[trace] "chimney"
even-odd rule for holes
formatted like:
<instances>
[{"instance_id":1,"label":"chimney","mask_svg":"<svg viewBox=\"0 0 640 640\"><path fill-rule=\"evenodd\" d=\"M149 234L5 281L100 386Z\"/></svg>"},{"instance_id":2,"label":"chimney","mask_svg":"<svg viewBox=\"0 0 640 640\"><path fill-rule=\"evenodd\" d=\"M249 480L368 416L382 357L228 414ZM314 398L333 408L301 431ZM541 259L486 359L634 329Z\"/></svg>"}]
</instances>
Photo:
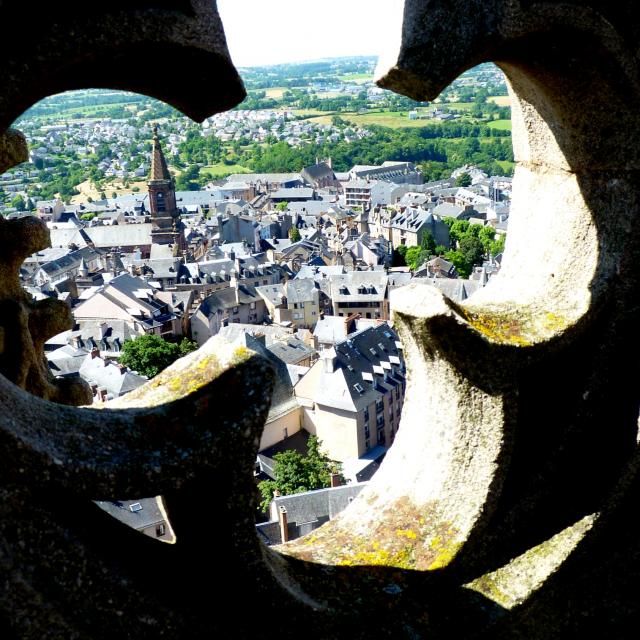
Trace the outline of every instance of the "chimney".
<instances>
[{"instance_id":1,"label":"chimney","mask_svg":"<svg viewBox=\"0 0 640 640\"><path fill-rule=\"evenodd\" d=\"M341 479L341 475L338 473L331 473L330 476L331 487L333 488L338 487L342 485Z\"/></svg>"},{"instance_id":2,"label":"chimney","mask_svg":"<svg viewBox=\"0 0 640 640\"><path fill-rule=\"evenodd\" d=\"M280 533L281 543L288 542L289 538L288 529L288 520L286 508L282 505L278 510L278 518L280 529Z\"/></svg>"},{"instance_id":3,"label":"chimney","mask_svg":"<svg viewBox=\"0 0 640 640\"><path fill-rule=\"evenodd\" d=\"M335 350L333 347L322 351L321 358L323 362L324 372L328 373L332 373L336 371L337 355Z\"/></svg>"}]
</instances>

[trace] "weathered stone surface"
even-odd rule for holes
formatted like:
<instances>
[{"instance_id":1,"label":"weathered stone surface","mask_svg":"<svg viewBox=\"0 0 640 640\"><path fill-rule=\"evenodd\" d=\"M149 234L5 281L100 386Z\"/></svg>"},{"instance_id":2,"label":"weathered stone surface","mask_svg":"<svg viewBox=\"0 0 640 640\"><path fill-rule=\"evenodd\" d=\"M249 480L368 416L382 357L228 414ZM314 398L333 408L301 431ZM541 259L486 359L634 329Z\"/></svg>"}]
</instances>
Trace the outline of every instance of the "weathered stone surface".
<instances>
[{"instance_id":1,"label":"weathered stone surface","mask_svg":"<svg viewBox=\"0 0 640 640\"><path fill-rule=\"evenodd\" d=\"M15 129L10 129L0 136L0 173L20 163L28 160L28 149L26 140L23 134Z\"/></svg>"},{"instance_id":2,"label":"weathered stone surface","mask_svg":"<svg viewBox=\"0 0 640 640\"><path fill-rule=\"evenodd\" d=\"M634 637L624 625L638 615L636 587L640 569L640 541L633 523L640 496L637 383L633 373L637 357L639 232L638 55L640 8L633 2L534 3L527 0L405 0L402 41L380 84L416 98L432 98L466 67L495 59L508 76L512 90L516 170L510 231L501 278L461 306L417 284L395 294L396 323L406 345L409 379L401 431L374 481L335 522L277 552L261 548L253 531L252 464L268 402L270 372L253 355L227 353L214 341L132 395L100 411L63 407L32 397L0 377L0 450L3 454L0 530L0 632L19 638L208 637L233 629L234 637L249 637L259 627L266 637L359 638L540 638L603 635ZM229 63L218 18L208 2L155 1L79 9L76 2L60 3L33 15L34 46L17 48L12 29L0 45L3 56L0 128L4 128L31 102L53 91L83 86L119 86L156 95L199 119L242 98L238 79ZM19 287L16 270L23 256L47 242L43 230L30 222L0 223L0 301L10 312L0 334L4 369L28 389L47 324L61 321L60 309L30 307ZM178 543L165 546L121 526L91 504L90 500L164 494ZM30 6L4 2L0 7L0 20L9 26L23 20ZM165 55L186 69L180 86L167 81ZM198 570L212 586L203 589L192 578ZM251 616L236 616L238 602L251 607ZM25 360L13 349L17 343L27 345ZM152 71L140 75L136 60Z\"/></svg>"},{"instance_id":3,"label":"weathered stone surface","mask_svg":"<svg viewBox=\"0 0 640 640\"><path fill-rule=\"evenodd\" d=\"M244 87L230 60L222 25L213 0L113 0L107 3L89 5L81 0L64 0L53 4L31 4L27 2L3 2L0 6L0 22L6 29L0 45L0 57L3 61L0 71L0 130L4 129L29 106L46 96L72 89L104 87L131 90L161 99L198 121L216 112L233 107L245 97ZM28 46L25 46L24 27L28 24ZM172 71L178 69L179 79Z\"/></svg>"},{"instance_id":4,"label":"weathered stone surface","mask_svg":"<svg viewBox=\"0 0 640 640\"><path fill-rule=\"evenodd\" d=\"M36 301L22 289L18 277L20 265L28 255L49 246L49 233L44 223L33 216L10 221L0 219L0 373L13 383L35 395L52 401L78 405L90 403L92 398L91 391L87 383L80 379L67 380L57 379L52 375L45 360L43 346L47 339L71 327L73 323L71 311L66 303L52 299Z\"/></svg>"}]
</instances>

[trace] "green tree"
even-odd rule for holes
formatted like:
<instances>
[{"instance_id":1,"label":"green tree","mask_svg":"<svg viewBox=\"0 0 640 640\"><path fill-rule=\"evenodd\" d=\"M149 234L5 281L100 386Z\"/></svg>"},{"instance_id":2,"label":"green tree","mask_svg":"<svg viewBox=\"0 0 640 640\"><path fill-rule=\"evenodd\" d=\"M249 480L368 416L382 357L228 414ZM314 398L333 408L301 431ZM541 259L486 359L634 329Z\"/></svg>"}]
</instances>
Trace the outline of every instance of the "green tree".
<instances>
[{"instance_id":1,"label":"green tree","mask_svg":"<svg viewBox=\"0 0 640 640\"><path fill-rule=\"evenodd\" d=\"M422 235L420 246L422 250L430 256L434 254L436 249L436 245L435 240L432 234L429 230L425 230Z\"/></svg>"},{"instance_id":2,"label":"green tree","mask_svg":"<svg viewBox=\"0 0 640 640\"><path fill-rule=\"evenodd\" d=\"M490 252L493 244L495 240L496 233L494 228L490 226L486 226L481 228L478 236L481 242L486 253Z\"/></svg>"},{"instance_id":3,"label":"green tree","mask_svg":"<svg viewBox=\"0 0 640 640\"><path fill-rule=\"evenodd\" d=\"M396 267L399 266L406 266L406 260L405 258L407 250L407 245L401 245L393 250L392 261L392 266Z\"/></svg>"},{"instance_id":4,"label":"green tree","mask_svg":"<svg viewBox=\"0 0 640 640\"><path fill-rule=\"evenodd\" d=\"M493 257L494 256L503 253L505 245L506 237L505 235L500 235L491 245L489 251Z\"/></svg>"},{"instance_id":5,"label":"green tree","mask_svg":"<svg viewBox=\"0 0 640 640\"><path fill-rule=\"evenodd\" d=\"M11 201L11 206L15 208L16 208L17 211L24 211L26 207L26 204L24 198L20 195L16 195Z\"/></svg>"},{"instance_id":6,"label":"green tree","mask_svg":"<svg viewBox=\"0 0 640 640\"><path fill-rule=\"evenodd\" d=\"M460 242L467 233L470 226L468 220L456 220L451 224L450 231L450 238L453 243Z\"/></svg>"},{"instance_id":7,"label":"green tree","mask_svg":"<svg viewBox=\"0 0 640 640\"><path fill-rule=\"evenodd\" d=\"M418 246L409 247L406 252L405 259L406 263L412 271L416 270L428 257L428 256L422 248Z\"/></svg>"},{"instance_id":8,"label":"green tree","mask_svg":"<svg viewBox=\"0 0 640 640\"><path fill-rule=\"evenodd\" d=\"M470 273L474 265L481 264L484 256L484 249L481 241L470 233L461 239L460 244L460 250L468 266L468 272Z\"/></svg>"},{"instance_id":9,"label":"green tree","mask_svg":"<svg viewBox=\"0 0 640 640\"><path fill-rule=\"evenodd\" d=\"M284 201L277 204L276 203L275 209L279 211L283 212L287 211L288 207L288 202Z\"/></svg>"},{"instance_id":10,"label":"green tree","mask_svg":"<svg viewBox=\"0 0 640 640\"><path fill-rule=\"evenodd\" d=\"M296 227L292 227L289 232L289 238L291 239L292 243L299 242L301 239L301 235L299 231Z\"/></svg>"},{"instance_id":11,"label":"green tree","mask_svg":"<svg viewBox=\"0 0 640 640\"><path fill-rule=\"evenodd\" d=\"M195 191L200 189L200 170L198 165L192 164L187 167L178 177L175 182L176 190L187 191Z\"/></svg>"},{"instance_id":12,"label":"green tree","mask_svg":"<svg viewBox=\"0 0 640 640\"><path fill-rule=\"evenodd\" d=\"M467 263L462 252L457 250L455 251L449 251L444 254L444 259L450 262L455 266L456 270L460 276L465 278L470 275L470 271Z\"/></svg>"},{"instance_id":13,"label":"green tree","mask_svg":"<svg viewBox=\"0 0 640 640\"><path fill-rule=\"evenodd\" d=\"M126 366L149 378L153 377L180 357L196 349L197 345L183 338L181 344L169 342L154 334L148 334L133 340L126 341L123 345L120 362Z\"/></svg>"},{"instance_id":14,"label":"green tree","mask_svg":"<svg viewBox=\"0 0 640 640\"><path fill-rule=\"evenodd\" d=\"M340 473L340 465L330 460L321 450L321 443L316 436L311 435L307 444L307 455L304 456L298 452L290 450L279 453L274 456L275 463L274 468L275 480L267 480L259 483L258 488L262 497L261 509L267 512L275 490L285 495L329 487L331 482L331 473Z\"/></svg>"},{"instance_id":15,"label":"green tree","mask_svg":"<svg viewBox=\"0 0 640 640\"><path fill-rule=\"evenodd\" d=\"M189 340L187 338L183 338L181 342L178 345L180 358L198 349L197 343Z\"/></svg>"},{"instance_id":16,"label":"green tree","mask_svg":"<svg viewBox=\"0 0 640 640\"><path fill-rule=\"evenodd\" d=\"M472 179L469 173L464 172L457 177L455 182L455 186L460 187L469 187L472 183Z\"/></svg>"}]
</instances>

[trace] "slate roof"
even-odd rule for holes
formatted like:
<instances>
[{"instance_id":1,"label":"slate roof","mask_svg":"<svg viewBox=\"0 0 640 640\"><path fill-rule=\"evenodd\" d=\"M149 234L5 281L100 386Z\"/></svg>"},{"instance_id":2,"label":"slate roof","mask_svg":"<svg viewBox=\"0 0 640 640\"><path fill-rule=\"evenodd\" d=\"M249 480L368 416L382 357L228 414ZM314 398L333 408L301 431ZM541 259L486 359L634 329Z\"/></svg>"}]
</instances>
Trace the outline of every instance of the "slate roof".
<instances>
[{"instance_id":1,"label":"slate roof","mask_svg":"<svg viewBox=\"0 0 640 640\"><path fill-rule=\"evenodd\" d=\"M227 177L227 181L235 182L236 181L244 181L252 183L259 182L279 183L300 180L301 180L300 173L248 173L246 174L233 174Z\"/></svg>"},{"instance_id":2,"label":"slate roof","mask_svg":"<svg viewBox=\"0 0 640 640\"><path fill-rule=\"evenodd\" d=\"M445 202L438 205L433 209L433 213L443 218L446 217L450 217L458 219L465 212L465 208L446 202Z\"/></svg>"},{"instance_id":3,"label":"slate roof","mask_svg":"<svg viewBox=\"0 0 640 640\"><path fill-rule=\"evenodd\" d=\"M461 302L465 300L478 290L482 288L482 284L477 281L465 279L433 278L421 278L413 280L422 283L436 287L450 299L456 302Z\"/></svg>"},{"instance_id":4,"label":"slate roof","mask_svg":"<svg viewBox=\"0 0 640 640\"><path fill-rule=\"evenodd\" d=\"M331 296L332 302L349 301L380 301L384 300L388 284L388 275L382 271L368 271L354 271L339 275L330 277Z\"/></svg>"},{"instance_id":5,"label":"slate roof","mask_svg":"<svg viewBox=\"0 0 640 640\"><path fill-rule=\"evenodd\" d=\"M231 288L225 289L213 293L206 297L200 305L199 310L207 316L230 309L240 305L259 301L262 299L257 294L255 288L245 285L241 285L236 288ZM238 295L236 296L236 290Z\"/></svg>"},{"instance_id":6,"label":"slate roof","mask_svg":"<svg viewBox=\"0 0 640 640\"><path fill-rule=\"evenodd\" d=\"M330 343L334 344L342 340L347 337L347 328L344 317L334 316L326 316L317 322L313 332L319 343Z\"/></svg>"},{"instance_id":7,"label":"slate roof","mask_svg":"<svg viewBox=\"0 0 640 640\"><path fill-rule=\"evenodd\" d=\"M282 337L293 336L293 330L279 325L260 325L236 323L230 323L229 325L221 328L219 333L227 342L234 342L244 333L248 333L254 336L264 335L267 348L275 341Z\"/></svg>"},{"instance_id":8,"label":"slate roof","mask_svg":"<svg viewBox=\"0 0 640 640\"><path fill-rule=\"evenodd\" d=\"M359 411L370 405L401 383L405 377L405 368L402 350L397 347L398 336L388 324L384 322L349 335L347 338L337 343L334 348L324 352L301 383L295 389L300 397L311 399L317 404L349 411ZM325 358L334 359L333 371L326 371ZM317 377L309 378L315 368ZM310 383L304 384L308 378Z\"/></svg>"},{"instance_id":9,"label":"slate roof","mask_svg":"<svg viewBox=\"0 0 640 640\"><path fill-rule=\"evenodd\" d=\"M169 172L159 139L158 134L158 128L154 127L153 139L152 140L151 167L150 180L171 181L172 178Z\"/></svg>"},{"instance_id":10,"label":"slate roof","mask_svg":"<svg viewBox=\"0 0 640 640\"><path fill-rule=\"evenodd\" d=\"M50 277L66 272L79 266L83 260L87 260L92 261L102 256L104 252L97 250L92 247L86 246L74 251L69 251L64 255L41 265L40 269L46 273Z\"/></svg>"},{"instance_id":11,"label":"slate roof","mask_svg":"<svg viewBox=\"0 0 640 640\"><path fill-rule=\"evenodd\" d=\"M271 199L280 199L284 200L291 199L298 199L313 200L315 192L313 188L295 187L297 188L282 188L270 194Z\"/></svg>"},{"instance_id":12,"label":"slate roof","mask_svg":"<svg viewBox=\"0 0 640 640\"><path fill-rule=\"evenodd\" d=\"M275 306L282 305L282 298L287 297L287 304L314 301L315 293L318 290L313 280L309 279L300 280L296 278L281 284L275 284L256 287L256 291L265 299Z\"/></svg>"},{"instance_id":13,"label":"slate roof","mask_svg":"<svg viewBox=\"0 0 640 640\"><path fill-rule=\"evenodd\" d=\"M51 243L52 247L62 247L66 248L73 244L77 245L79 247L83 247L92 242L92 241L85 229L71 228L58 228L54 227L49 229ZM106 228L121 228L119 227L103 227Z\"/></svg>"},{"instance_id":14,"label":"slate roof","mask_svg":"<svg viewBox=\"0 0 640 640\"><path fill-rule=\"evenodd\" d=\"M241 344L261 355L269 361L273 367L276 375L275 382L275 386L272 393L271 405L268 413L267 422L277 419L278 417L298 408L298 403L293 391L293 386L287 369L287 365L271 351L259 340L255 338L247 332L242 332L237 337L232 344Z\"/></svg>"},{"instance_id":15,"label":"slate roof","mask_svg":"<svg viewBox=\"0 0 640 640\"><path fill-rule=\"evenodd\" d=\"M275 509L282 507L286 509L291 539L311 531L326 522L334 518L347 507L366 485L366 483L353 483L347 485L288 495L275 498ZM281 544L279 527L272 522L256 525L256 529L261 538L268 544Z\"/></svg>"},{"instance_id":16,"label":"slate roof","mask_svg":"<svg viewBox=\"0 0 640 640\"><path fill-rule=\"evenodd\" d=\"M151 244L151 223L143 223L141 224L131 224L88 227L82 230L90 239L96 247L102 247L107 248L123 246L136 246L140 247Z\"/></svg>"},{"instance_id":17,"label":"slate roof","mask_svg":"<svg viewBox=\"0 0 640 640\"><path fill-rule=\"evenodd\" d=\"M424 226L433 222L433 217L431 212L421 207L416 208L408 207L402 212L400 212L391 218L390 226L397 229L408 231L416 233Z\"/></svg>"},{"instance_id":18,"label":"slate roof","mask_svg":"<svg viewBox=\"0 0 640 640\"><path fill-rule=\"evenodd\" d=\"M114 398L119 397L137 388L146 382L146 378L128 369L119 366L113 363L107 363L101 358L87 355L79 370L80 376L91 384L94 383L99 387L106 388L108 393Z\"/></svg>"},{"instance_id":19,"label":"slate roof","mask_svg":"<svg viewBox=\"0 0 640 640\"><path fill-rule=\"evenodd\" d=\"M271 342L267 348L281 360L287 364L296 364L304 360L313 356L317 353L315 349L311 347L295 336L289 336L289 337L277 339Z\"/></svg>"},{"instance_id":20,"label":"slate roof","mask_svg":"<svg viewBox=\"0 0 640 640\"><path fill-rule=\"evenodd\" d=\"M341 275L347 272L344 265L321 265L317 266L311 265L303 265L297 273L296 275L296 279L304 279L313 278L317 280L325 279L331 275Z\"/></svg>"},{"instance_id":21,"label":"slate roof","mask_svg":"<svg viewBox=\"0 0 640 640\"><path fill-rule=\"evenodd\" d=\"M138 531L162 522L166 522L158 501L162 499L160 496L153 498L144 498L135 500L111 501L95 501L95 504L115 518Z\"/></svg>"},{"instance_id":22,"label":"slate roof","mask_svg":"<svg viewBox=\"0 0 640 640\"><path fill-rule=\"evenodd\" d=\"M68 344L64 345L46 354L49 367L54 376L77 376L81 366L88 354L87 350L83 348L76 348Z\"/></svg>"}]
</instances>

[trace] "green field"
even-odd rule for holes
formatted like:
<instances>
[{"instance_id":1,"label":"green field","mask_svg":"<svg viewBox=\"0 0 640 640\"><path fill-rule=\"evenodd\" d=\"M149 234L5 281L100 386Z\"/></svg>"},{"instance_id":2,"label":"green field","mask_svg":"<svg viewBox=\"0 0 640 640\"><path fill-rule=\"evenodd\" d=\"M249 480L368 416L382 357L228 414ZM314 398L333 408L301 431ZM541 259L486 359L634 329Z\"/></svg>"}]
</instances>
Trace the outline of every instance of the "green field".
<instances>
[{"instance_id":1,"label":"green field","mask_svg":"<svg viewBox=\"0 0 640 640\"><path fill-rule=\"evenodd\" d=\"M369 74L363 73L351 73L337 76L337 78L343 82L348 83L354 83L361 84L373 80L373 76Z\"/></svg>"},{"instance_id":2,"label":"green field","mask_svg":"<svg viewBox=\"0 0 640 640\"><path fill-rule=\"evenodd\" d=\"M251 170L239 164L229 164L219 163L214 165L210 165L200 168L200 176L207 176L212 179L216 179L227 175L239 173L250 173Z\"/></svg>"},{"instance_id":3,"label":"green field","mask_svg":"<svg viewBox=\"0 0 640 640\"><path fill-rule=\"evenodd\" d=\"M328 116L325 111L323 115L309 116L311 117L307 118L312 124L318 124L331 125L332 123L333 111ZM339 114L342 115L352 115L350 114Z\"/></svg>"},{"instance_id":4,"label":"green field","mask_svg":"<svg viewBox=\"0 0 640 640\"><path fill-rule=\"evenodd\" d=\"M328 112L315 109L299 109L295 108L290 110L294 116L302 116L307 117L322 116L327 114ZM332 113L334 112L329 112Z\"/></svg>"},{"instance_id":5,"label":"green field","mask_svg":"<svg viewBox=\"0 0 640 640\"><path fill-rule=\"evenodd\" d=\"M113 102L115 103L106 103L98 105L90 105L62 108L50 114L39 114L35 116L30 116L36 119L45 120L76 119L77 115L82 117L77 119L87 118L109 117L110 111L115 108L124 107L134 104L136 105L136 110L143 108L145 105L134 103ZM129 113L134 114L131 110Z\"/></svg>"},{"instance_id":6,"label":"green field","mask_svg":"<svg viewBox=\"0 0 640 640\"><path fill-rule=\"evenodd\" d=\"M431 122L429 119L413 120L409 120L408 116L408 112L399 112L371 112L358 114L354 112L347 112L339 114L342 118L359 126L376 125L392 128L413 127L422 127ZM312 118L313 122L326 123L330 123L332 116L327 116L320 118Z\"/></svg>"},{"instance_id":7,"label":"green field","mask_svg":"<svg viewBox=\"0 0 640 640\"><path fill-rule=\"evenodd\" d=\"M511 120L505 120L496 120L488 122L487 126L493 129L502 130L508 130L510 131L512 127Z\"/></svg>"},{"instance_id":8,"label":"green field","mask_svg":"<svg viewBox=\"0 0 640 640\"><path fill-rule=\"evenodd\" d=\"M489 98L488 96L488 101L496 104L499 106L505 106L509 107L510 105L510 100L509 96L490 96Z\"/></svg>"},{"instance_id":9,"label":"green field","mask_svg":"<svg viewBox=\"0 0 640 640\"><path fill-rule=\"evenodd\" d=\"M283 94L288 89L285 87L272 87L264 89L266 97L276 99L281 99Z\"/></svg>"},{"instance_id":10,"label":"green field","mask_svg":"<svg viewBox=\"0 0 640 640\"><path fill-rule=\"evenodd\" d=\"M295 110L295 115L306 115L311 122L322 124L331 124L331 120L334 115L338 115L345 120L353 123L358 126L377 125L394 129L407 127L414 128L440 124L440 120L434 120L429 117L412 120L408 119L408 111L371 111L363 113L349 112L322 112L310 110ZM474 119L462 114L460 121L477 124L487 124L493 128L510 130L510 120L498 120L487 123L483 120ZM431 108L416 109L420 115L427 115L431 113Z\"/></svg>"},{"instance_id":11,"label":"green field","mask_svg":"<svg viewBox=\"0 0 640 640\"><path fill-rule=\"evenodd\" d=\"M514 165L514 162L508 161L496 161L496 163L502 167L505 172L505 174L509 175L513 169Z\"/></svg>"},{"instance_id":12,"label":"green field","mask_svg":"<svg viewBox=\"0 0 640 640\"><path fill-rule=\"evenodd\" d=\"M463 111L470 110L475 104L471 102L444 102L442 103L433 103L439 108L445 110L453 109L454 110Z\"/></svg>"}]
</instances>

